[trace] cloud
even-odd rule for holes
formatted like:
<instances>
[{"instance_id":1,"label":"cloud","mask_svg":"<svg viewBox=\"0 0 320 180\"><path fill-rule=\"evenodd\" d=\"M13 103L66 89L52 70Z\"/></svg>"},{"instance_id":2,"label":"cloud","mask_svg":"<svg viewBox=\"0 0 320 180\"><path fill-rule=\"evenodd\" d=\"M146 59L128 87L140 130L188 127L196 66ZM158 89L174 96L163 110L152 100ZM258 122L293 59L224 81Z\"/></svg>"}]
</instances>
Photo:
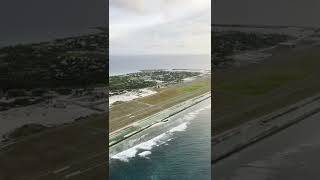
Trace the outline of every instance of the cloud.
<instances>
[{"instance_id":1,"label":"cloud","mask_svg":"<svg viewBox=\"0 0 320 180\"><path fill-rule=\"evenodd\" d=\"M194 53L209 52L210 46L211 23L210 0L125 0L111 0L110 3L110 53L121 53L125 52L132 53L161 53L169 54L180 53Z\"/></svg>"},{"instance_id":2,"label":"cloud","mask_svg":"<svg viewBox=\"0 0 320 180\"><path fill-rule=\"evenodd\" d=\"M189 10L195 11L209 8L211 3L210 0L110 0L109 2L110 6L114 6L119 8L123 8L130 11L133 11L141 13L149 13L157 11L160 12L167 13L173 10L181 10L186 9L184 10L191 11Z\"/></svg>"},{"instance_id":3,"label":"cloud","mask_svg":"<svg viewBox=\"0 0 320 180\"><path fill-rule=\"evenodd\" d=\"M142 12L145 6L145 1L143 0L110 0L109 3L112 7L113 6L120 8L124 8L128 10L139 12Z\"/></svg>"}]
</instances>

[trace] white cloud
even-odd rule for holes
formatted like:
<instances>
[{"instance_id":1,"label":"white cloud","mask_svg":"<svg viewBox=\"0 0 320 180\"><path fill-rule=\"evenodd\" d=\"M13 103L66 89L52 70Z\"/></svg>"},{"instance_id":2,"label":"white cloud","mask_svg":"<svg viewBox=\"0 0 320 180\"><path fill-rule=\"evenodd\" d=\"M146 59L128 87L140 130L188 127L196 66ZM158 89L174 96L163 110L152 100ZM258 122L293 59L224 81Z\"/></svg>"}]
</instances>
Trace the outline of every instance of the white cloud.
<instances>
[{"instance_id":1,"label":"white cloud","mask_svg":"<svg viewBox=\"0 0 320 180\"><path fill-rule=\"evenodd\" d=\"M125 0L110 0L110 23L109 27L110 33L110 52L113 54L123 53L132 54L172 54L191 53L195 54L208 53L210 52L210 34L211 25L210 20L211 16L210 7L210 0Z\"/></svg>"}]
</instances>

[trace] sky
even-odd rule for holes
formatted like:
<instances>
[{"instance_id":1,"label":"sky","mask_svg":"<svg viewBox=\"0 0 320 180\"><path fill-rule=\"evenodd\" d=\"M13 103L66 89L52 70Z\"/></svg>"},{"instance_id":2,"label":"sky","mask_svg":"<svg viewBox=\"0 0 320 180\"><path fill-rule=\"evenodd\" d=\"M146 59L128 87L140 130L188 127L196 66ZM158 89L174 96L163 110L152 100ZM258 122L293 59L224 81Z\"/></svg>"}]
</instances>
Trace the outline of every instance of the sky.
<instances>
[{"instance_id":1,"label":"sky","mask_svg":"<svg viewBox=\"0 0 320 180\"><path fill-rule=\"evenodd\" d=\"M56 38L72 36L87 33L92 31L91 27L102 26L107 26L108 4L107 0L1 0L0 9L0 46L11 44L35 42L50 40Z\"/></svg>"},{"instance_id":2,"label":"sky","mask_svg":"<svg viewBox=\"0 0 320 180\"><path fill-rule=\"evenodd\" d=\"M254 24L277 25L282 25L305 26L320 26L320 22L318 18L320 15L320 0L213 0L212 19L213 23L243 24Z\"/></svg>"},{"instance_id":3,"label":"sky","mask_svg":"<svg viewBox=\"0 0 320 180\"><path fill-rule=\"evenodd\" d=\"M168 53L179 52L202 53L206 52L209 46L208 43L207 23L211 13L210 8L211 1L213 2L212 17L212 22L223 23L290 25L320 26L320 22L317 17L320 17L320 0L109 0L109 9L108 6L108 0L29 0L25 1L19 0L1 0L0 11L0 46L18 43L43 41L52 39L58 37L65 37L84 33L91 31L90 27L101 26L106 26L108 23L108 10L110 9L110 30L111 35L110 48L113 53L121 53L125 52L130 53Z\"/></svg>"},{"instance_id":4,"label":"sky","mask_svg":"<svg viewBox=\"0 0 320 180\"><path fill-rule=\"evenodd\" d=\"M109 29L110 39L109 44L110 50L110 54L136 54L140 55L145 54L210 54L211 44L211 0L109 0Z\"/></svg>"}]
</instances>

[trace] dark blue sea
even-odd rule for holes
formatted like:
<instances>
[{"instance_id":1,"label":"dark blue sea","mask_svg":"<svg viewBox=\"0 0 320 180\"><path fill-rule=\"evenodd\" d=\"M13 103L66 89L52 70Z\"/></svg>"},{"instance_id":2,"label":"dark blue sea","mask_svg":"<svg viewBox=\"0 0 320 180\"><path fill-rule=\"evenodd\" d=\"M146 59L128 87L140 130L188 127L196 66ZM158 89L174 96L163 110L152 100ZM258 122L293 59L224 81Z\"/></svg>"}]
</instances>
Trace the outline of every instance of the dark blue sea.
<instances>
[{"instance_id":1,"label":"dark blue sea","mask_svg":"<svg viewBox=\"0 0 320 180\"><path fill-rule=\"evenodd\" d=\"M146 69L200 69L211 70L211 60L209 55L139 55L121 56L111 55L109 58L109 75L114 75L125 74L135 72Z\"/></svg>"},{"instance_id":2,"label":"dark blue sea","mask_svg":"<svg viewBox=\"0 0 320 180\"><path fill-rule=\"evenodd\" d=\"M164 133L152 139L122 153L109 161L110 180L207 180L211 179L211 148L210 144L211 134L211 101L207 100L179 114L177 122Z\"/></svg>"}]
</instances>

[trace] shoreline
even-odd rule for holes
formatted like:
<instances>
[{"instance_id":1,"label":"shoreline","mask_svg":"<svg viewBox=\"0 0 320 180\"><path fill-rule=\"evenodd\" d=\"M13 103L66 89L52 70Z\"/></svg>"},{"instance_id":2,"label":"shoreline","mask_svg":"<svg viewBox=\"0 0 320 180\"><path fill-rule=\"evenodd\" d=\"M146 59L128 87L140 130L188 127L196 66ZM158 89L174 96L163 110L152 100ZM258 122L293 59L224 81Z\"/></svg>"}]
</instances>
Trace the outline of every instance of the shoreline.
<instances>
[{"instance_id":1,"label":"shoreline","mask_svg":"<svg viewBox=\"0 0 320 180\"><path fill-rule=\"evenodd\" d=\"M165 68L161 69L150 69L153 70L167 71L174 72L197 72L204 73L211 72L211 70L209 69L197 69L181 68ZM131 74L136 73L142 72L146 70L150 70L148 69L142 69L138 70L128 71L127 72L111 73L109 75L110 77L115 76L119 76Z\"/></svg>"},{"instance_id":2,"label":"shoreline","mask_svg":"<svg viewBox=\"0 0 320 180\"><path fill-rule=\"evenodd\" d=\"M7 138L14 132L19 131L20 128L27 127L25 132L23 133L27 133L27 136L33 136L32 130L34 126L42 126L48 129L54 128L66 124L71 124L85 118L92 116L96 114L105 113L108 108L103 108L106 106L107 100L103 96L107 94L104 92L104 88L98 87L91 91L83 91L82 94L76 95L75 91L79 91L79 89L73 89L71 93L67 95L55 94L49 99L46 99L38 103L10 108L11 109L0 111L0 119L7 125L4 127L0 127L0 144L2 142L11 141L11 138ZM96 98L99 96L101 98Z\"/></svg>"},{"instance_id":3,"label":"shoreline","mask_svg":"<svg viewBox=\"0 0 320 180\"><path fill-rule=\"evenodd\" d=\"M110 141L110 133L109 136L109 148L113 148L118 150L110 150L109 151L109 158L117 152L113 151L118 151L118 153L130 148L131 147L127 147L124 149L119 150L116 146L117 145L124 142L132 137L149 129L155 126L160 123L166 123L170 122L170 118L198 104L210 98L211 98L211 91L210 91L194 98L192 98L176 105L170 108L164 110L151 116L147 117L143 119L138 122L134 123L136 125L135 127L139 126L141 127L134 131L128 131L132 125L127 127L126 128L121 130L115 135L112 136ZM135 145L131 144L130 146L132 147ZM170 110L174 110L171 113Z\"/></svg>"},{"instance_id":4,"label":"shoreline","mask_svg":"<svg viewBox=\"0 0 320 180\"><path fill-rule=\"evenodd\" d=\"M212 145L217 149L216 153L212 153L212 164L218 163L220 161L240 151L245 148L258 142L281 131L294 125L315 114L320 112L320 108L318 107L320 96L320 94L318 94L300 101L294 104L290 105L266 115L259 117L237 127L229 130L216 136L212 137Z\"/></svg>"},{"instance_id":5,"label":"shoreline","mask_svg":"<svg viewBox=\"0 0 320 180\"><path fill-rule=\"evenodd\" d=\"M101 116L105 113L94 113L84 116L82 116L76 119L67 122L49 125L47 124L40 124L32 123L24 124L5 133L2 135L1 133L0 146L0 150L1 150L7 147L17 144L21 142L27 141L38 136L41 136L45 134L50 134L51 132L55 132L66 128L76 126L80 124L86 123L91 120ZM45 127L43 130L38 132L32 133L26 136L22 136L14 138L9 138L10 134L19 129L19 128L23 128L26 124L27 126L32 125L41 125ZM3 137L8 137L6 138L1 138Z\"/></svg>"},{"instance_id":6,"label":"shoreline","mask_svg":"<svg viewBox=\"0 0 320 180\"><path fill-rule=\"evenodd\" d=\"M131 158L138 157L140 153L148 151L153 153L153 149L158 147L162 145L167 145L171 140L175 139L178 132L186 131L190 124L197 124L197 121L191 122L196 119L197 119L198 115L205 111L209 111L211 107L211 100L210 98L194 106L187 109L181 113L174 116L171 120L166 123L159 123L153 126L146 130L142 133L137 134L131 137L125 141L114 147L109 150L109 158L111 164L117 161L122 161L127 162L131 160Z\"/></svg>"}]
</instances>

